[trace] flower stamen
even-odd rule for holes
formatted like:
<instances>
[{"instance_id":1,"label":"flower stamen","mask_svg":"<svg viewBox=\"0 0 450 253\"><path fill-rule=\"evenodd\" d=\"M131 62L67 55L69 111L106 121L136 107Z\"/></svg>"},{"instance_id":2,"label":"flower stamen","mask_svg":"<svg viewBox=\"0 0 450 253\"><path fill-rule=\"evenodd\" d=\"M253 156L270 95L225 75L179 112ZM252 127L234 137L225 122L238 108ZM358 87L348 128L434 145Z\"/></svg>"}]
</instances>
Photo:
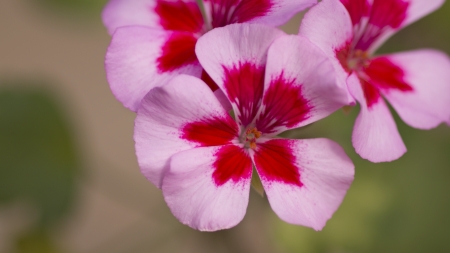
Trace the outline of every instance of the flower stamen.
<instances>
[{"instance_id":1,"label":"flower stamen","mask_svg":"<svg viewBox=\"0 0 450 253\"><path fill-rule=\"evenodd\" d=\"M262 134L262 132L258 131L256 127L249 127L251 128L247 128L242 139L245 144L244 146L247 148L255 149L256 147L256 141Z\"/></svg>"},{"instance_id":2,"label":"flower stamen","mask_svg":"<svg viewBox=\"0 0 450 253\"><path fill-rule=\"evenodd\" d=\"M366 68L368 65L369 55L367 51L356 49L349 59L347 63L349 69L356 71Z\"/></svg>"}]
</instances>

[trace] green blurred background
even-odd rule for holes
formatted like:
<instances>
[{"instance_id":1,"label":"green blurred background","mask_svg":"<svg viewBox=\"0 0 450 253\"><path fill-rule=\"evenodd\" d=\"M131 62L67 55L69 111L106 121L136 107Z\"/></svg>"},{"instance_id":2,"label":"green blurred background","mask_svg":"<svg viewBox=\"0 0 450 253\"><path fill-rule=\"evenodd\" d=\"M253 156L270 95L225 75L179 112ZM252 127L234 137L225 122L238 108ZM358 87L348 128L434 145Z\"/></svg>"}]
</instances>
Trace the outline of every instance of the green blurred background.
<instances>
[{"instance_id":1,"label":"green blurred background","mask_svg":"<svg viewBox=\"0 0 450 253\"><path fill-rule=\"evenodd\" d=\"M270 208L267 200L252 192L249 206L245 220L233 229L212 233L201 233L183 226L171 215L159 191L141 176L135 157L132 137L134 114L126 110L112 96L105 78L103 58L110 39L101 23L100 12L106 0L1 0L0 5L0 253L55 253L232 252L329 253L362 252L450 252L450 128L444 125L428 132L412 129L396 118L399 129L409 150L400 160L390 163L374 164L358 158L351 145L351 130L359 108L353 108L349 114L340 111L317 123L299 130L287 132L284 136L299 138L327 137L337 141L343 146L356 165L356 178L341 207L321 232L287 224L279 220ZM392 52L427 47L436 48L450 53L450 3L445 3L441 9L399 32L380 49L379 53ZM295 34L301 19L301 13L282 29Z\"/></svg>"}]
</instances>

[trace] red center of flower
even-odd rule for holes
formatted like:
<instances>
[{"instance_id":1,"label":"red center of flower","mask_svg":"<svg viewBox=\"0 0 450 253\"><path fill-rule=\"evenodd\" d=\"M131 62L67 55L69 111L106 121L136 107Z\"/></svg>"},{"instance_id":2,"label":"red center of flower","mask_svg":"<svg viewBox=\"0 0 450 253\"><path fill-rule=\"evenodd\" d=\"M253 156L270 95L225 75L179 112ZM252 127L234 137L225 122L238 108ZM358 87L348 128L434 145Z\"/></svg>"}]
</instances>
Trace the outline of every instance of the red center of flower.
<instances>
[{"instance_id":1,"label":"red center of flower","mask_svg":"<svg viewBox=\"0 0 450 253\"><path fill-rule=\"evenodd\" d=\"M351 44L352 43L348 42L341 48L336 50L336 56L344 69L350 74L351 73L355 71L358 72L364 71L364 70L368 65L369 67L369 55L367 51L359 50L361 49L355 49L357 50L352 49Z\"/></svg>"},{"instance_id":2,"label":"red center of flower","mask_svg":"<svg viewBox=\"0 0 450 253\"><path fill-rule=\"evenodd\" d=\"M376 57L371 59L367 51L352 48L350 43L346 43L345 45L336 51L336 55L342 66L349 74L356 73L360 80L366 101L369 108L380 100L380 90L387 92L390 90L396 90L404 92L410 92L414 89L405 81L405 74L402 69L386 57Z\"/></svg>"},{"instance_id":3,"label":"red center of flower","mask_svg":"<svg viewBox=\"0 0 450 253\"><path fill-rule=\"evenodd\" d=\"M368 65L369 67L369 54L365 51L360 50L358 49L353 52L347 60L347 66L350 70L355 71L363 71Z\"/></svg>"}]
</instances>

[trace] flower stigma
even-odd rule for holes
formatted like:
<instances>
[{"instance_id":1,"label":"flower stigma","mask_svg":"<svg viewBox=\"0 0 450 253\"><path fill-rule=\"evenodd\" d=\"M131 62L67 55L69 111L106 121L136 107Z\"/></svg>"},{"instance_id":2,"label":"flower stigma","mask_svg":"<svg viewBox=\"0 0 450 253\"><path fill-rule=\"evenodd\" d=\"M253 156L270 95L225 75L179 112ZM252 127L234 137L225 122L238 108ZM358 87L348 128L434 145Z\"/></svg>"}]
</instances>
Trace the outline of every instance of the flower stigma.
<instances>
[{"instance_id":1,"label":"flower stigma","mask_svg":"<svg viewBox=\"0 0 450 253\"><path fill-rule=\"evenodd\" d=\"M353 52L353 53L349 58L347 62L348 69L355 71L359 71L364 69L365 68L369 65L369 56L368 52L358 49Z\"/></svg>"},{"instance_id":2,"label":"flower stigma","mask_svg":"<svg viewBox=\"0 0 450 253\"><path fill-rule=\"evenodd\" d=\"M241 136L241 141L243 142L245 147L248 148L255 149L256 147L256 141L262 134L262 132L258 131L256 127L249 127L243 134L242 138Z\"/></svg>"}]
</instances>

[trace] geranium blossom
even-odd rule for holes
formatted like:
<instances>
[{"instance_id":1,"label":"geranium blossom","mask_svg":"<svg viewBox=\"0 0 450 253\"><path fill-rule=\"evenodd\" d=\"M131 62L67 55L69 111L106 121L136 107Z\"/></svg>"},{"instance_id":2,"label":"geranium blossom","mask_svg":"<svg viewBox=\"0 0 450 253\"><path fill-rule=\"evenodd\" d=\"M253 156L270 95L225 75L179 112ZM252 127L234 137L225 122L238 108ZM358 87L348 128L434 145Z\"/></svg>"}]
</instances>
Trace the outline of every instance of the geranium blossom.
<instances>
[{"instance_id":1,"label":"geranium blossom","mask_svg":"<svg viewBox=\"0 0 450 253\"><path fill-rule=\"evenodd\" d=\"M306 125L325 117L346 103L346 94L335 85L334 70L324 54L310 42L297 36L287 36L277 29L259 25L238 24L215 29L198 40L196 48L198 59L207 72L224 93L231 104L236 119L234 120L201 79L186 75L181 75L173 79L166 85L152 89L145 97L137 113L135 132L136 151L142 173L157 186L162 188L164 197L173 214L183 223L197 229L210 231L232 227L241 221L244 216L248 202L251 178L259 176L272 208L280 218L288 222L311 227L320 231L342 201L354 177L354 166L339 145L327 139L292 140L275 137L281 132ZM252 175L253 166L259 175Z\"/></svg>"},{"instance_id":2,"label":"geranium blossom","mask_svg":"<svg viewBox=\"0 0 450 253\"><path fill-rule=\"evenodd\" d=\"M212 28L221 27L229 24L248 22L277 26L283 24L296 13L315 4L317 0L204 0L205 11L209 21L204 21L200 10L195 0L111 0L103 11L103 19L104 23L113 37L106 55L106 64L107 78L112 91L118 100L126 107L134 111L138 108L141 100L151 88L162 85L178 74L187 74L203 78L213 90L218 88L202 70L194 51L197 39Z\"/></svg>"},{"instance_id":3,"label":"geranium blossom","mask_svg":"<svg viewBox=\"0 0 450 253\"><path fill-rule=\"evenodd\" d=\"M391 161L397 159L406 152L406 148L398 132L396 125L383 97L391 104L404 122L415 128L428 129L435 127L450 118L450 61L446 54L435 50L425 49L373 57L373 52L387 39L398 30L434 10L442 4L442 0L324 0L309 11L302 22L299 34L304 36L317 45L330 57L337 72L338 82L342 86L347 84L350 94L359 102L361 110L354 127L352 140L357 153L373 162Z\"/></svg>"}]
</instances>

